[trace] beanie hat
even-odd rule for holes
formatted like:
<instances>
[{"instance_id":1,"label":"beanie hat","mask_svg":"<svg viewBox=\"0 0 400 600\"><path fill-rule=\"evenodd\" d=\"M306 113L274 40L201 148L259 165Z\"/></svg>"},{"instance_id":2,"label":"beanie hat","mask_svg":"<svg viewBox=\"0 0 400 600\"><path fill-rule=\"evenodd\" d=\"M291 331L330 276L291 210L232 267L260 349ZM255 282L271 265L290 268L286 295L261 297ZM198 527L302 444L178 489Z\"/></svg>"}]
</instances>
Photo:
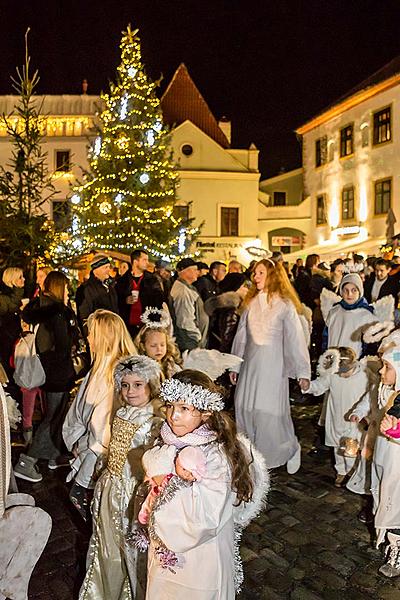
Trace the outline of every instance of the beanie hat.
<instances>
[{"instance_id":1,"label":"beanie hat","mask_svg":"<svg viewBox=\"0 0 400 600\"><path fill-rule=\"evenodd\" d=\"M203 452L200 448L196 447L187 446L181 450L177 456L176 459L184 469L191 472L197 481L200 481L206 474L206 461L205 456Z\"/></svg>"},{"instance_id":2,"label":"beanie hat","mask_svg":"<svg viewBox=\"0 0 400 600\"><path fill-rule=\"evenodd\" d=\"M381 353L381 359L387 361L395 369L396 373L396 381L394 385L394 389L399 392L400 388L400 330L397 329L383 339L378 349L378 352Z\"/></svg>"},{"instance_id":3,"label":"beanie hat","mask_svg":"<svg viewBox=\"0 0 400 600\"><path fill-rule=\"evenodd\" d=\"M93 259L91 263L91 270L94 270L98 268L107 264L110 264L112 261L112 259L106 256L101 254L98 254L93 257Z\"/></svg>"},{"instance_id":4,"label":"beanie hat","mask_svg":"<svg viewBox=\"0 0 400 600\"><path fill-rule=\"evenodd\" d=\"M346 284L350 283L354 285L358 290L360 294L360 297L362 297L364 293L363 284L360 276L356 273L350 273L345 275L342 279L340 284L339 291L340 295L342 295L343 288Z\"/></svg>"},{"instance_id":5,"label":"beanie hat","mask_svg":"<svg viewBox=\"0 0 400 600\"><path fill-rule=\"evenodd\" d=\"M246 279L245 274L241 273L228 273L224 278L219 284L219 289L221 293L236 291L243 285Z\"/></svg>"},{"instance_id":6,"label":"beanie hat","mask_svg":"<svg viewBox=\"0 0 400 600\"><path fill-rule=\"evenodd\" d=\"M177 263L176 268L178 272L185 270L185 269L193 266L197 267L197 265L195 261L191 258L184 258Z\"/></svg>"}]
</instances>

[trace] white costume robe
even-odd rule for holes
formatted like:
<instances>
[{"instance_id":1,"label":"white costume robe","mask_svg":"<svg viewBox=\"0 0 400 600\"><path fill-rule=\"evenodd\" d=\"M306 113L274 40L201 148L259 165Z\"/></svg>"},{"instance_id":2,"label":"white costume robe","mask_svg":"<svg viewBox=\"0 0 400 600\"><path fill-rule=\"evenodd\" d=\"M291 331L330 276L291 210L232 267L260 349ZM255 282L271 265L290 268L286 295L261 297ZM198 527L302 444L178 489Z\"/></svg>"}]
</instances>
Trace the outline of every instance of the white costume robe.
<instances>
[{"instance_id":1,"label":"white costume robe","mask_svg":"<svg viewBox=\"0 0 400 600\"><path fill-rule=\"evenodd\" d=\"M62 431L65 444L70 452L76 444L78 455L71 464L72 470L66 481L74 478L78 484L86 488L94 488L93 476L98 458L106 456L111 434L111 424L112 412L115 401L115 392L112 384L108 383L104 374L96 374L91 377L91 372L89 372L82 383L78 393L67 414Z\"/></svg>"},{"instance_id":2,"label":"white costume robe","mask_svg":"<svg viewBox=\"0 0 400 600\"><path fill-rule=\"evenodd\" d=\"M107 466L96 485L92 504L93 524L93 533L90 541L87 559L87 573L79 594L79 600L127 600L144 598L144 590L137 577L137 551L127 544L125 535L130 531L134 517L134 500L137 486L143 481L144 475L141 463L142 455L153 443L158 434L161 420L153 415L153 405L149 404L142 408L129 406L118 409L114 419Z\"/></svg>"},{"instance_id":3,"label":"white costume robe","mask_svg":"<svg viewBox=\"0 0 400 600\"><path fill-rule=\"evenodd\" d=\"M362 353L362 338L363 334L368 327L379 320L376 315L365 308L356 308L348 311L338 304L331 308L326 319L326 324L328 328L328 347L339 347L337 346L351 347L355 352L358 359Z\"/></svg>"},{"instance_id":4,"label":"white costume robe","mask_svg":"<svg viewBox=\"0 0 400 600\"><path fill-rule=\"evenodd\" d=\"M274 468L287 463L298 450L299 444L295 434L290 412L288 377L310 379L310 360L305 338L300 320L293 304L276 296L268 303L266 293L259 293L250 303L248 309L242 314L231 352L243 359L235 396L236 418L239 430L243 430L264 457L268 468Z\"/></svg>"},{"instance_id":5,"label":"white costume robe","mask_svg":"<svg viewBox=\"0 0 400 600\"><path fill-rule=\"evenodd\" d=\"M201 447L206 456L207 475L200 481L178 491L172 499L158 509L154 514L155 530L167 548L180 556L183 566L174 568L175 573L162 567L156 555L153 541L150 546L148 564L148 582L145 600L235 600L234 575L233 518L233 505L235 501L235 495L231 490L231 477L226 457L215 441Z\"/></svg>"}]
</instances>

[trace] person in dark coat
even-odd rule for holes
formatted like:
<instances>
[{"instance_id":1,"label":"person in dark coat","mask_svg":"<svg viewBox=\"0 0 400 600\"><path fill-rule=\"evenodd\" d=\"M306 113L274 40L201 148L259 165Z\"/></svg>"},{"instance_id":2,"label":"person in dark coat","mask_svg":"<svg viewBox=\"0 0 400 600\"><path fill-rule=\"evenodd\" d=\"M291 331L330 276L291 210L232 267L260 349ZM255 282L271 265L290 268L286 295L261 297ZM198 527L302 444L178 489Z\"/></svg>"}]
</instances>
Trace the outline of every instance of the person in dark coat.
<instances>
[{"instance_id":1,"label":"person in dark coat","mask_svg":"<svg viewBox=\"0 0 400 600\"><path fill-rule=\"evenodd\" d=\"M209 332L208 349L216 349L225 353L230 353L240 318L239 308L243 300L247 293L248 289L245 285L246 278L245 274L239 273L228 273L220 285L220 295L210 297L205 303L205 309L210 318L211 326Z\"/></svg>"},{"instance_id":2,"label":"person in dark coat","mask_svg":"<svg viewBox=\"0 0 400 600\"><path fill-rule=\"evenodd\" d=\"M96 255L91 264L91 272L88 280L79 286L76 292L76 304L78 316L78 321L81 329L86 338L87 332L86 322L90 314L99 309L107 309L119 315L117 294L114 288L115 284L114 278L110 277L111 262L110 258L104 255Z\"/></svg>"},{"instance_id":3,"label":"person in dark coat","mask_svg":"<svg viewBox=\"0 0 400 600\"><path fill-rule=\"evenodd\" d=\"M375 261L374 269L374 273L367 278L364 284L364 296L369 303L374 302L386 296L393 295L395 302L395 308L397 308L399 298L400 284L398 274L390 275L391 267L390 263L382 258Z\"/></svg>"},{"instance_id":4,"label":"person in dark coat","mask_svg":"<svg viewBox=\"0 0 400 600\"><path fill-rule=\"evenodd\" d=\"M68 279L62 272L53 271L48 274L44 283L43 292L39 297L32 300L23 310L22 317L25 322L32 325L38 325L36 336L36 350L39 356L46 378L43 388L46 396L46 408L44 417L33 437L32 444L26 454L21 454L18 462L14 469L15 475L20 478L33 482L41 481L42 477L36 465L38 459L47 459L49 463L49 469L54 469L60 466L67 466L68 463L59 463L58 460L64 449L61 432L63 422L68 403L69 393L74 384L75 374L72 358L72 350L78 339L78 329L75 315L68 305Z\"/></svg>"},{"instance_id":5,"label":"person in dark coat","mask_svg":"<svg viewBox=\"0 0 400 600\"><path fill-rule=\"evenodd\" d=\"M22 269L10 267L3 272L0 288L0 335L1 339L0 348L0 357L1 363L9 379L11 379L13 369L10 367L10 358L14 348L15 343L22 331L20 319L21 302L24 294L24 285L25 281Z\"/></svg>"},{"instance_id":6,"label":"person in dark coat","mask_svg":"<svg viewBox=\"0 0 400 600\"><path fill-rule=\"evenodd\" d=\"M137 249L132 252L131 257L132 269L119 278L116 285L116 290L118 299L119 313L126 325L133 339L135 338L142 325L141 316L149 305L161 309L164 301L164 292L157 277L147 271L148 265L148 255L146 251L142 249Z\"/></svg>"},{"instance_id":7,"label":"person in dark coat","mask_svg":"<svg viewBox=\"0 0 400 600\"><path fill-rule=\"evenodd\" d=\"M198 278L194 285L196 288L204 303L209 298L218 294L219 292L219 284L224 278L226 274L226 267L225 263L218 261L214 261L210 266L209 273Z\"/></svg>"}]
</instances>

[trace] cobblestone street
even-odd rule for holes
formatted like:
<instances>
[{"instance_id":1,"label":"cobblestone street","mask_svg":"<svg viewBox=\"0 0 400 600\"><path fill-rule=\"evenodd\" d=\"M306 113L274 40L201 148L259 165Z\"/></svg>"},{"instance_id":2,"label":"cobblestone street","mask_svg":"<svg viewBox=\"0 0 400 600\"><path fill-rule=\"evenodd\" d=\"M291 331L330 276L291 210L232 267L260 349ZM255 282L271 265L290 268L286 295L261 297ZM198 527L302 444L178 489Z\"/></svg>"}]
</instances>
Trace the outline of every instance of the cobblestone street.
<instances>
[{"instance_id":1,"label":"cobblestone street","mask_svg":"<svg viewBox=\"0 0 400 600\"><path fill-rule=\"evenodd\" d=\"M334 472L327 454L321 460L307 455L313 439L313 423L320 407L295 405L293 411L297 431L303 446L303 466L295 476L289 476L283 468L273 472L273 486L266 511L245 532L242 547L245 571L245 583L241 598L248 600L257 598L268 600L288 599L293 600L360 600L368 597L373 599L396 600L400 599L400 579L389 580L376 574L381 562L381 553L373 547L373 531L356 519L361 505L360 497L333 486ZM20 490L30 492L35 496L37 504L49 512L53 519L53 529L48 545L32 576L29 600L72 600L76 598L83 575L86 549L89 534L69 503L66 486L63 482L64 472L46 472L45 466L41 471L46 474L42 482L34 485L19 482Z\"/></svg>"}]
</instances>

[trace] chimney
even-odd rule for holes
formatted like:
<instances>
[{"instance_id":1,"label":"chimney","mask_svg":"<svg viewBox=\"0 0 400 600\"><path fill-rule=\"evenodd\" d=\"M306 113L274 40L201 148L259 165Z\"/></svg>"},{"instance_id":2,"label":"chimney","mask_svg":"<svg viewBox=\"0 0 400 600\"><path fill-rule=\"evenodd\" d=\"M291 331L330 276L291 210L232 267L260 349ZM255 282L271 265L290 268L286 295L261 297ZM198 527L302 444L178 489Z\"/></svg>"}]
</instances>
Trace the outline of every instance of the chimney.
<instances>
[{"instance_id":1,"label":"chimney","mask_svg":"<svg viewBox=\"0 0 400 600\"><path fill-rule=\"evenodd\" d=\"M82 82L82 94L85 95L87 94L88 87L88 83L87 79L84 79Z\"/></svg>"},{"instance_id":2,"label":"chimney","mask_svg":"<svg viewBox=\"0 0 400 600\"><path fill-rule=\"evenodd\" d=\"M251 143L249 147L248 154L248 166L249 170L254 172L258 172L258 159L259 151L255 145L254 143Z\"/></svg>"},{"instance_id":3,"label":"chimney","mask_svg":"<svg viewBox=\"0 0 400 600\"><path fill-rule=\"evenodd\" d=\"M230 144L231 144L231 121L226 118L228 117L222 116L218 123L219 127L222 131Z\"/></svg>"}]
</instances>

